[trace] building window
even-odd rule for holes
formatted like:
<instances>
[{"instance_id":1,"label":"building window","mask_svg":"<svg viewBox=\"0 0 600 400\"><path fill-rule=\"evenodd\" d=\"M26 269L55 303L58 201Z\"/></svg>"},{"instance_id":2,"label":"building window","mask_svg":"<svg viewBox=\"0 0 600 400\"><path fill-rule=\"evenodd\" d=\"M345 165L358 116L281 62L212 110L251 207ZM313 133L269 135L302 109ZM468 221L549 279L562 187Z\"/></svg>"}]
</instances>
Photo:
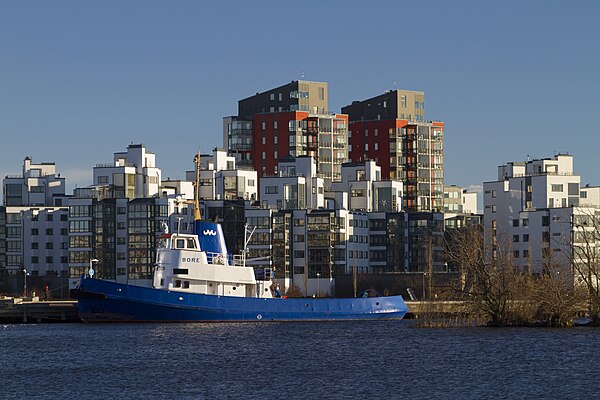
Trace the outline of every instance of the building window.
<instances>
[{"instance_id":1,"label":"building window","mask_svg":"<svg viewBox=\"0 0 600 400\"><path fill-rule=\"evenodd\" d=\"M523 250L523 258L527 258L529 255L529 254L528 250Z\"/></svg>"},{"instance_id":2,"label":"building window","mask_svg":"<svg viewBox=\"0 0 600 400\"><path fill-rule=\"evenodd\" d=\"M270 95L270 100L273 100L271 101L275 100L275 95L276 94L272 93Z\"/></svg>"},{"instance_id":3,"label":"building window","mask_svg":"<svg viewBox=\"0 0 600 400\"><path fill-rule=\"evenodd\" d=\"M519 258L519 250L514 250L513 253L513 257L515 258Z\"/></svg>"},{"instance_id":4,"label":"building window","mask_svg":"<svg viewBox=\"0 0 600 400\"><path fill-rule=\"evenodd\" d=\"M46 242L46 249L50 250L53 249L53 242Z\"/></svg>"},{"instance_id":5,"label":"building window","mask_svg":"<svg viewBox=\"0 0 600 400\"><path fill-rule=\"evenodd\" d=\"M549 226L550 219L549 216L542 216L542 226Z\"/></svg>"},{"instance_id":6,"label":"building window","mask_svg":"<svg viewBox=\"0 0 600 400\"><path fill-rule=\"evenodd\" d=\"M264 145L266 144L266 137L264 136L262 136L262 141L261 139L262 145Z\"/></svg>"},{"instance_id":7,"label":"building window","mask_svg":"<svg viewBox=\"0 0 600 400\"><path fill-rule=\"evenodd\" d=\"M496 205L492 205L491 209L492 207L492 213L496 213L497 206Z\"/></svg>"},{"instance_id":8,"label":"building window","mask_svg":"<svg viewBox=\"0 0 600 400\"><path fill-rule=\"evenodd\" d=\"M401 104L402 108L406 108L406 95L402 95L401 98Z\"/></svg>"},{"instance_id":9,"label":"building window","mask_svg":"<svg viewBox=\"0 0 600 400\"><path fill-rule=\"evenodd\" d=\"M108 182L108 176L98 176L98 183L101 184L107 184Z\"/></svg>"},{"instance_id":10,"label":"building window","mask_svg":"<svg viewBox=\"0 0 600 400\"><path fill-rule=\"evenodd\" d=\"M513 227L519 227L519 220L517 219L513 219L512 223Z\"/></svg>"},{"instance_id":11,"label":"building window","mask_svg":"<svg viewBox=\"0 0 600 400\"><path fill-rule=\"evenodd\" d=\"M278 129L278 121L275 120L274 123L274 129Z\"/></svg>"},{"instance_id":12,"label":"building window","mask_svg":"<svg viewBox=\"0 0 600 400\"><path fill-rule=\"evenodd\" d=\"M319 100L324 100L324 87L320 87L319 86L318 91Z\"/></svg>"},{"instance_id":13,"label":"building window","mask_svg":"<svg viewBox=\"0 0 600 400\"><path fill-rule=\"evenodd\" d=\"M266 160L266 152L262 152L262 160ZM266 167L263 167L263 172L266 171Z\"/></svg>"},{"instance_id":14,"label":"building window","mask_svg":"<svg viewBox=\"0 0 600 400\"><path fill-rule=\"evenodd\" d=\"M552 184L551 187L552 192L562 192L563 190L563 185L561 184Z\"/></svg>"},{"instance_id":15,"label":"building window","mask_svg":"<svg viewBox=\"0 0 600 400\"><path fill-rule=\"evenodd\" d=\"M496 198L497 195L496 190L492 190L491 192L492 198Z\"/></svg>"},{"instance_id":16,"label":"building window","mask_svg":"<svg viewBox=\"0 0 600 400\"><path fill-rule=\"evenodd\" d=\"M523 234L523 242L529 242L529 234Z\"/></svg>"},{"instance_id":17,"label":"building window","mask_svg":"<svg viewBox=\"0 0 600 400\"><path fill-rule=\"evenodd\" d=\"M550 236L549 232L542 232L542 242L549 243L550 241Z\"/></svg>"},{"instance_id":18,"label":"building window","mask_svg":"<svg viewBox=\"0 0 600 400\"><path fill-rule=\"evenodd\" d=\"M46 235L53 235L53 229L51 228L47 228L46 231Z\"/></svg>"},{"instance_id":19,"label":"building window","mask_svg":"<svg viewBox=\"0 0 600 400\"><path fill-rule=\"evenodd\" d=\"M262 126L262 130L265 130L266 128L266 123L264 120L261 125Z\"/></svg>"},{"instance_id":20,"label":"building window","mask_svg":"<svg viewBox=\"0 0 600 400\"><path fill-rule=\"evenodd\" d=\"M46 217L46 221L53 221L53 215L51 214L47 214Z\"/></svg>"}]
</instances>

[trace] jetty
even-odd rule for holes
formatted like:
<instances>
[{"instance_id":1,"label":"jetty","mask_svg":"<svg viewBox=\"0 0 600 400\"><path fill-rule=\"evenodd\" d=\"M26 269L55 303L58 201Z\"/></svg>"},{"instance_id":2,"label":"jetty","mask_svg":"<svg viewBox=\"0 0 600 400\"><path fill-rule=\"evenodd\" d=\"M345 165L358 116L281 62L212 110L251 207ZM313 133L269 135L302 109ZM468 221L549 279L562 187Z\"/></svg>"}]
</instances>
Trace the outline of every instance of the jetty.
<instances>
[{"instance_id":1,"label":"jetty","mask_svg":"<svg viewBox=\"0 0 600 400\"><path fill-rule=\"evenodd\" d=\"M77 310L77 300L62 300L40 301L38 297L26 298L4 297L0 297L0 323L20 323L75 322L80 322Z\"/></svg>"}]
</instances>

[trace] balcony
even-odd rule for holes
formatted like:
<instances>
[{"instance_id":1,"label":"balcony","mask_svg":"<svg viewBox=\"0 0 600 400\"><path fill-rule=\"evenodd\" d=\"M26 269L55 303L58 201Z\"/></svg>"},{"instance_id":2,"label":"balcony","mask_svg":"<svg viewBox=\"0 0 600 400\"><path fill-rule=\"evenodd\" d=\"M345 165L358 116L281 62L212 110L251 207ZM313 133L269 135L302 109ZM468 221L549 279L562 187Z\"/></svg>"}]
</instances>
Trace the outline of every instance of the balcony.
<instances>
[{"instance_id":1,"label":"balcony","mask_svg":"<svg viewBox=\"0 0 600 400\"><path fill-rule=\"evenodd\" d=\"M233 151L251 151L253 147L253 145L251 144L230 144L230 150Z\"/></svg>"}]
</instances>

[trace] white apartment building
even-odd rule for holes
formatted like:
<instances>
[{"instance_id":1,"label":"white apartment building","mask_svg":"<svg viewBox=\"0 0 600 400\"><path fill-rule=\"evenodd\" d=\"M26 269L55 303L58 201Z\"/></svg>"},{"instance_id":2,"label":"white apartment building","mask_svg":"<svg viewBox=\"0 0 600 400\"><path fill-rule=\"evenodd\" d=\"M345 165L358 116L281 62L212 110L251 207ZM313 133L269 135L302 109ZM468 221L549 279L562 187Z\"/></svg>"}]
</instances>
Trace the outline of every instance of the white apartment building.
<instances>
[{"instance_id":1,"label":"white apartment building","mask_svg":"<svg viewBox=\"0 0 600 400\"><path fill-rule=\"evenodd\" d=\"M373 159L365 161L344 163L341 170L342 180L339 182L333 182L331 192L346 193L349 195L347 199L348 203L347 208L351 210L359 210L367 212L377 211L384 212L382 211L396 212L402 210L403 185L401 181L393 180L381 181L381 169ZM342 199L339 195L331 194L327 193L327 197Z\"/></svg>"},{"instance_id":2,"label":"white apartment building","mask_svg":"<svg viewBox=\"0 0 600 400\"><path fill-rule=\"evenodd\" d=\"M559 154L549 158L532 160L524 162L510 162L498 168L498 181L484 182L484 237L486 254L490 260L502 258L511 260L512 265L529 269L537 274L551 265L568 273L572 272L570 260L572 253L572 236L575 228L574 222L579 216L594 213L594 207L598 207L598 203L585 205L593 207L578 207L582 202L580 198L580 176L573 173L573 156L565 154ZM598 192L588 189L582 189L583 197L592 197Z\"/></svg>"},{"instance_id":3,"label":"white apartment building","mask_svg":"<svg viewBox=\"0 0 600 400\"><path fill-rule=\"evenodd\" d=\"M3 179L5 214L3 262L7 274L12 275L22 274L24 269L30 275L65 275L68 269L66 243L68 243L67 223L67 214L65 190L65 178L61 178L56 172L55 163L32 163L31 157L26 157L24 161L21 175L7 176Z\"/></svg>"},{"instance_id":4,"label":"white apartment building","mask_svg":"<svg viewBox=\"0 0 600 400\"><path fill-rule=\"evenodd\" d=\"M215 148L212 155L200 155L199 199L212 200L228 200L241 199L255 201L258 197L258 180L256 171L248 168L241 169L236 167L236 159L232 156L228 156L226 150ZM195 182L196 170L186 171L186 179L191 182Z\"/></svg>"},{"instance_id":5,"label":"white apartment building","mask_svg":"<svg viewBox=\"0 0 600 400\"><path fill-rule=\"evenodd\" d=\"M158 195L161 181L161 170L156 167L156 157L154 153L147 151L143 144L132 144L127 147L127 151L114 153L114 159L113 164L99 164L94 167L93 172L93 185L102 186L108 186L112 192L110 197L131 199L136 198L150 197Z\"/></svg>"},{"instance_id":6,"label":"white apartment building","mask_svg":"<svg viewBox=\"0 0 600 400\"><path fill-rule=\"evenodd\" d=\"M26 157L23 164L22 175L8 175L3 180L3 189L4 199L3 204L8 207L13 206L61 206L55 202L65 195L65 178L61 178L56 172L56 168L55 163L42 163L38 164L32 163L31 157Z\"/></svg>"},{"instance_id":7,"label":"white apartment building","mask_svg":"<svg viewBox=\"0 0 600 400\"><path fill-rule=\"evenodd\" d=\"M307 156L293 157L289 156L279 160L278 172L278 176L270 177L262 177L260 183L260 203L262 208L291 209L308 209L323 208L325 205L325 183L323 178L318 177L316 160L312 157Z\"/></svg>"},{"instance_id":8,"label":"white apartment building","mask_svg":"<svg viewBox=\"0 0 600 400\"><path fill-rule=\"evenodd\" d=\"M444 205L443 212L446 214L477 214L477 206L478 196L477 192L469 192L464 188L454 185L444 185Z\"/></svg>"}]
</instances>

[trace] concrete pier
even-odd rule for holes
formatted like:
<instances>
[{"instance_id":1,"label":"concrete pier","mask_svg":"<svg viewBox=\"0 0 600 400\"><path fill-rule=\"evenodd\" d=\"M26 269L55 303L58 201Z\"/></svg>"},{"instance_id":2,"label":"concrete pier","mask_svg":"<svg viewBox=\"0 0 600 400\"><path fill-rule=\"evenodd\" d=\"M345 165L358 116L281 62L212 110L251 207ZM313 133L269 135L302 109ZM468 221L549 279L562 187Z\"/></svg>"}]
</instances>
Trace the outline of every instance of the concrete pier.
<instances>
[{"instance_id":1,"label":"concrete pier","mask_svg":"<svg viewBox=\"0 0 600 400\"><path fill-rule=\"evenodd\" d=\"M53 322L80 322L77 310L77 301L41 301L37 298L20 298L4 297L0 299L0 322L5 323L30 323Z\"/></svg>"}]
</instances>

